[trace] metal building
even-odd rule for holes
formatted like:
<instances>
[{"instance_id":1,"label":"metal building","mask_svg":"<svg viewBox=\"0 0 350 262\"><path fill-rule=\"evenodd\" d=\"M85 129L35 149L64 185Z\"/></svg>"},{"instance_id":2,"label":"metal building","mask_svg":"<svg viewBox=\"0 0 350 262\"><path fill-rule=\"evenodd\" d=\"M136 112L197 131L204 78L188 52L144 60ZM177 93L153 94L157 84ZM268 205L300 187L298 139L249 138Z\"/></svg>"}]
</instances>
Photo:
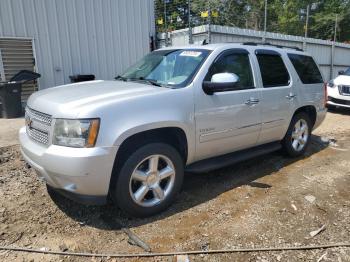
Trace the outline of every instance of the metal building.
<instances>
[{"instance_id":1,"label":"metal building","mask_svg":"<svg viewBox=\"0 0 350 262\"><path fill-rule=\"evenodd\" d=\"M0 75L3 80L8 80L14 74L22 69L36 70L42 75L37 88L42 89L71 82L68 76L76 74L95 74L97 79L112 79L145 54L150 51L150 37L155 35L154 20L154 0L0 0ZM28 85L24 89L24 99L37 87Z\"/></svg>"},{"instance_id":2,"label":"metal building","mask_svg":"<svg viewBox=\"0 0 350 262\"><path fill-rule=\"evenodd\" d=\"M307 38L296 36L268 32L264 36L264 32L246 29L242 29L233 27L213 25L210 26L210 34L209 34L209 25L205 25L192 28L192 31L194 44L201 44L205 38L207 41L210 35L211 43L234 42L240 43L245 42L261 42L264 37L266 37L266 41L272 44L297 47L305 50L309 53L313 55L316 61L319 65L325 80L329 80L337 76L339 70L347 69L350 65L350 44L342 43L311 38ZM186 45L189 43L189 33L188 28L170 32L168 44L175 46ZM160 45L165 46L165 33L157 35L160 40L161 38Z\"/></svg>"}]
</instances>

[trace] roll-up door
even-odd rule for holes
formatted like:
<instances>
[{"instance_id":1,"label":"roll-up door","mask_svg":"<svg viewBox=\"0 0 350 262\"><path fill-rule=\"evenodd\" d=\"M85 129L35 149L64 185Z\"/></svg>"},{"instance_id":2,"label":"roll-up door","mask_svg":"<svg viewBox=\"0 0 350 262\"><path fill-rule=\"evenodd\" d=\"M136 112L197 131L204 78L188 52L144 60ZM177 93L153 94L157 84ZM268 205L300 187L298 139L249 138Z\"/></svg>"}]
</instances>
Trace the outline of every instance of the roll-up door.
<instances>
[{"instance_id":1,"label":"roll-up door","mask_svg":"<svg viewBox=\"0 0 350 262\"><path fill-rule=\"evenodd\" d=\"M0 38L0 64L2 61L2 65L0 65L0 76L2 81L8 81L18 72L22 70L26 70L35 71L35 62L32 41L32 39L10 38ZM37 90L37 81L32 81L23 85L22 90L22 101L26 101L33 92Z\"/></svg>"}]
</instances>

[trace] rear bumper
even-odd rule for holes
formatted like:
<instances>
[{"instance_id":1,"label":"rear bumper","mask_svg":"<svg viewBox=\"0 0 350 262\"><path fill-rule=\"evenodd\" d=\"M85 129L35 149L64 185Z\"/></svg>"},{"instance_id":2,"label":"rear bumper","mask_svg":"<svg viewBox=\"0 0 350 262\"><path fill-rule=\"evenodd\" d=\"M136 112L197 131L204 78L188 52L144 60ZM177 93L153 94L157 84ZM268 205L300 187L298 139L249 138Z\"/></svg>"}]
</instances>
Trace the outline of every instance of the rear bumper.
<instances>
[{"instance_id":1,"label":"rear bumper","mask_svg":"<svg viewBox=\"0 0 350 262\"><path fill-rule=\"evenodd\" d=\"M313 129L315 129L319 127L325 118L326 117L327 109L328 108L322 107L324 108L319 108L317 111L316 119Z\"/></svg>"},{"instance_id":2,"label":"rear bumper","mask_svg":"<svg viewBox=\"0 0 350 262\"><path fill-rule=\"evenodd\" d=\"M51 145L47 147L33 141L27 136L25 128L22 128L19 133L19 137L22 155L26 162L36 170L39 177L43 179L49 185L69 197L75 199L100 199L99 202L108 195L109 185L115 157L117 151L117 147L74 148Z\"/></svg>"}]
</instances>

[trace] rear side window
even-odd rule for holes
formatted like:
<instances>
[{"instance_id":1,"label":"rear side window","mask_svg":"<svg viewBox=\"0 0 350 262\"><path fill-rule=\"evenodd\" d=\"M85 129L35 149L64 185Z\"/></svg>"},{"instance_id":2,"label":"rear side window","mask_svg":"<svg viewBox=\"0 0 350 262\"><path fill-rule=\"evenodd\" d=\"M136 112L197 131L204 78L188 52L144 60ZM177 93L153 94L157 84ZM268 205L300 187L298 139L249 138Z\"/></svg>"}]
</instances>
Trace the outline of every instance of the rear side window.
<instances>
[{"instance_id":1,"label":"rear side window","mask_svg":"<svg viewBox=\"0 0 350 262\"><path fill-rule=\"evenodd\" d=\"M261 73L264 88L274 87L285 86L289 85L290 77L286 67L280 55L276 54L268 53L257 53L257 57Z\"/></svg>"},{"instance_id":2,"label":"rear side window","mask_svg":"<svg viewBox=\"0 0 350 262\"><path fill-rule=\"evenodd\" d=\"M290 59L297 73L303 84L323 83L323 79L321 74L317 66L312 57L303 55L293 54L287 54Z\"/></svg>"}]
</instances>

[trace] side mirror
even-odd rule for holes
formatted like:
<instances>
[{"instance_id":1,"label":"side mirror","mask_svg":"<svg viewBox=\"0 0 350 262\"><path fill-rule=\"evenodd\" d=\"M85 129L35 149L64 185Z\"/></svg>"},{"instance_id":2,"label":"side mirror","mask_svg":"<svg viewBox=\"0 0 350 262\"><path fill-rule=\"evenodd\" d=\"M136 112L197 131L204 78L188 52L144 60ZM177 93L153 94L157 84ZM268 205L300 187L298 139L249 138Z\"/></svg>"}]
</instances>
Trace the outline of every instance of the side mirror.
<instances>
[{"instance_id":1,"label":"side mirror","mask_svg":"<svg viewBox=\"0 0 350 262\"><path fill-rule=\"evenodd\" d=\"M213 95L214 93L219 92L231 91L236 89L236 85L239 81L239 77L236 74L232 73L217 73L219 74L214 74L211 79L211 81L204 81L202 87L204 92L209 95Z\"/></svg>"},{"instance_id":2,"label":"side mirror","mask_svg":"<svg viewBox=\"0 0 350 262\"><path fill-rule=\"evenodd\" d=\"M344 70L340 70L338 73L338 75L344 75L345 73L345 71Z\"/></svg>"}]
</instances>

